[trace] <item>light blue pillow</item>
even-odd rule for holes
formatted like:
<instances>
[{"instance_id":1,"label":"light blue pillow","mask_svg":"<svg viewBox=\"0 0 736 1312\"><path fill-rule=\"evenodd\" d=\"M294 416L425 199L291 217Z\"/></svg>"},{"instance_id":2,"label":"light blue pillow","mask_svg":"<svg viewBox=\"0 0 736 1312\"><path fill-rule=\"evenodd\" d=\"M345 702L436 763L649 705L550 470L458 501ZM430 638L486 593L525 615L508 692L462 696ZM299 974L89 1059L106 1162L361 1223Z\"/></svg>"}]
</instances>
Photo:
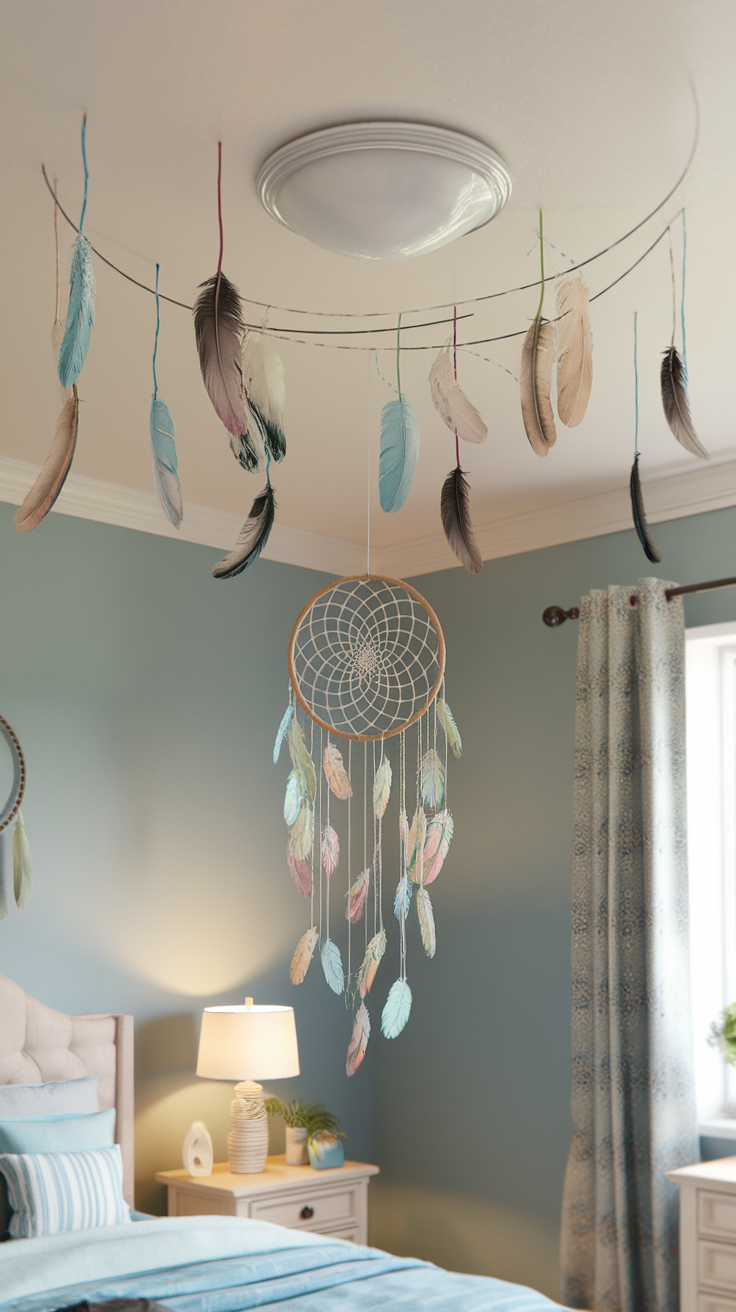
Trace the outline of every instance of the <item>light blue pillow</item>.
<instances>
[{"instance_id":1,"label":"light blue pillow","mask_svg":"<svg viewBox=\"0 0 736 1312\"><path fill-rule=\"evenodd\" d=\"M10 1203L13 1210L10 1222L10 1239L17 1239L115 1225L130 1222L130 1210L122 1195L123 1172L120 1145L95 1151L39 1154L0 1154L0 1170L7 1180Z\"/></svg>"},{"instance_id":2,"label":"light blue pillow","mask_svg":"<svg viewBox=\"0 0 736 1312\"><path fill-rule=\"evenodd\" d=\"M68 1081L53 1081L41 1084L20 1084L0 1085L0 1119L11 1117L49 1114L53 1113L64 1114L74 1113L85 1114L93 1113L99 1110L98 1092L99 1076L91 1076Z\"/></svg>"},{"instance_id":3,"label":"light blue pillow","mask_svg":"<svg viewBox=\"0 0 736 1312\"><path fill-rule=\"evenodd\" d=\"M29 1154L68 1153L107 1148L114 1144L116 1109L111 1108L105 1111L84 1115L76 1114L0 1119L0 1153Z\"/></svg>"}]
</instances>

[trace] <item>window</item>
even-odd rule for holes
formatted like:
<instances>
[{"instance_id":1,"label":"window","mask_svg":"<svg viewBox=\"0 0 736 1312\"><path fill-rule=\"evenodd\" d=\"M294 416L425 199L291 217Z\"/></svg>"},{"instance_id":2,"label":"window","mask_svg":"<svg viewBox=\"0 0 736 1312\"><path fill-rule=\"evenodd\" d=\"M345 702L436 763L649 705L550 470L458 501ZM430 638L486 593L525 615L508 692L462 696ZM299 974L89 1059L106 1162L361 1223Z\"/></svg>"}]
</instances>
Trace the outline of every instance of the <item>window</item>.
<instances>
[{"instance_id":1,"label":"window","mask_svg":"<svg viewBox=\"0 0 736 1312\"><path fill-rule=\"evenodd\" d=\"M736 1068L726 1065L718 1051L707 1044L710 1026L727 1004L736 1000L736 622L687 630L686 644L688 838L690 896L692 1003L698 1114L701 1133L736 1138Z\"/></svg>"}]
</instances>

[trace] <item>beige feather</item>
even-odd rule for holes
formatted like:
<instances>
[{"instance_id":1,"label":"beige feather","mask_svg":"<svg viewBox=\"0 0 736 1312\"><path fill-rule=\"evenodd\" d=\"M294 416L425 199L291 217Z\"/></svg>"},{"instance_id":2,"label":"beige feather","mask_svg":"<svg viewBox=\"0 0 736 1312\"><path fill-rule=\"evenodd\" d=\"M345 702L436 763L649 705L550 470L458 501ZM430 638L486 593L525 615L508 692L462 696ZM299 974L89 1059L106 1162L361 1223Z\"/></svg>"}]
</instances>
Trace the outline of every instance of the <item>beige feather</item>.
<instances>
[{"instance_id":1,"label":"beige feather","mask_svg":"<svg viewBox=\"0 0 736 1312\"><path fill-rule=\"evenodd\" d=\"M407 841L407 873L414 883L423 883L423 856L427 826L426 814L423 807L418 807L414 815Z\"/></svg>"},{"instance_id":2,"label":"beige feather","mask_svg":"<svg viewBox=\"0 0 736 1312\"><path fill-rule=\"evenodd\" d=\"M352 1076L361 1064L364 1058L370 1031L370 1019L365 1003L362 1003L356 1014L348 1050L346 1064L346 1073L348 1077Z\"/></svg>"},{"instance_id":3,"label":"beige feather","mask_svg":"<svg viewBox=\"0 0 736 1312\"><path fill-rule=\"evenodd\" d=\"M311 802L305 797L302 805L290 830L291 849L294 856L297 860L307 860L311 855L313 843L313 810Z\"/></svg>"},{"instance_id":4,"label":"beige feather","mask_svg":"<svg viewBox=\"0 0 736 1312\"><path fill-rule=\"evenodd\" d=\"M589 289L579 274L558 284L556 299L557 315L557 410L560 421L568 427L578 426L584 417L591 392L593 375L592 332L588 315Z\"/></svg>"},{"instance_id":5,"label":"beige feather","mask_svg":"<svg viewBox=\"0 0 736 1312\"><path fill-rule=\"evenodd\" d=\"M305 977L318 941L319 935L316 927L312 927L300 938L293 956L290 968L290 980L295 985L301 984Z\"/></svg>"},{"instance_id":6,"label":"beige feather","mask_svg":"<svg viewBox=\"0 0 736 1312\"><path fill-rule=\"evenodd\" d=\"M448 428L460 438L466 441L477 444L486 442L488 437L488 429L480 414L464 395L454 376L454 369L450 357L448 348L443 348L435 360L429 376L431 398L434 406Z\"/></svg>"},{"instance_id":7,"label":"beige feather","mask_svg":"<svg viewBox=\"0 0 736 1312\"><path fill-rule=\"evenodd\" d=\"M329 741L324 751L324 772L333 794L341 800L345 800L353 796L353 790L349 779L345 771L341 751Z\"/></svg>"},{"instance_id":8,"label":"beige feather","mask_svg":"<svg viewBox=\"0 0 736 1312\"><path fill-rule=\"evenodd\" d=\"M16 512L14 519L16 528L22 531L29 531L35 528L52 508L62 489L72 461L76 444L78 427L79 401L76 384L69 391L57 421L54 438L46 460L33 486Z\"/></svg>"},{"instance_id":9,"label":"beige feather","mask_svg":"<svg viewBox=\"0 0 736 1312\"><path fill-rule=\"evenodd\" d=\"M522 349L521 362L521 400L522 416L526 433L532 448L538 456L547 456L549 448L556 442L556 432L550 396L552 369L556 357L554 324L543 322L539 313L527 332Z\"/></svg>"},{"instance_id":10,"label":"beige feather","mask_svg":"<svg viewBox=\"0 0 736 1312\"><path fill-rule=\"evenodd\" d=\"M385 813L389 798L392 780L392 771L390 762L387 756L384 756L378 767L374 781L373 794L375 815L378 820L382 819Z\"/></svg>"},{"instance_id":11,"label":"beige feather","mask_svg":"<svg viewBox=\"0 0 736 1312\"><path fill-rule=\"evenodd\" d=\"M369 942L364 959L359 971L357 983L360 995L363 999L370 990L377 970L386 948L386 931L382 929Z\"/></svg>"},{"instance_id":12,"label":"beige feather","mask_svg":"<svg viewBox=\"0 0 736 1312\"><path fill-rule=\"evenodd\" d=\"M291 718L288 733L288 744L293 767L303 782L304 786L303 790L313 804L316 791L316 780L314 766L310 755L307 749L303 731L294 712Z\"/></svg>"},{"instance_id":13,"label":"beige feather","mask_svg":"<svg viewBox=\"0 0 736 1312\"><path fill-rule=\"evenodd\" d=\"M436 933L432 905L429 895L424 887L419 887L417 891L417 908L422 940L426 955L431 958L436 954Z\"/></svg>"}]
</instances>

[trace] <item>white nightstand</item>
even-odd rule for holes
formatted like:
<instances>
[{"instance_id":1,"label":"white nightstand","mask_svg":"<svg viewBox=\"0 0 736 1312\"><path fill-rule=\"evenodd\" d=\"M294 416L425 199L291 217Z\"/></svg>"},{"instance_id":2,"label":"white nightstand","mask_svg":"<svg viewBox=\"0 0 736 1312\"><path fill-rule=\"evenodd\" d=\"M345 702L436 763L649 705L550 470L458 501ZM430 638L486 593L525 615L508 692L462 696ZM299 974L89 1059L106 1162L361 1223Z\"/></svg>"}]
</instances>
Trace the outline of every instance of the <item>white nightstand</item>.
<instances>
[{"instance_id":1,"label":"white nightstand","mask_svg":"<svg viewBox=\"0 0 736 1312\"><path fill-rule=\"evenodd\" d=\"M668 1172L668 1177L680 1185L680 1248L681 1312L736 1312L736 1156L707 1162Z\"/></svg>"},{"instance_id":2,"label":"white nightstand","mask_svg":"<svg viewBox=\"0 0 736 1312\"><path fill-rule=\"evenodd\" d=\"M168 1216L184 1216L214 1214L244 1217L272 1222L290 1228L307 1230L367 1245L368 1217L368 1185L370 1177L380 1171L376 1166L348 1161L343 1167L316 1171L309 1166L286 1166L284 1156L268 1157L265 1172L254 1174L231 1174L227 1163L215 1165L211 1176L193 1177L184 1169L160 1172L155 1175L156 1181L168 1185Z\"/></svg>"}]
</instances>

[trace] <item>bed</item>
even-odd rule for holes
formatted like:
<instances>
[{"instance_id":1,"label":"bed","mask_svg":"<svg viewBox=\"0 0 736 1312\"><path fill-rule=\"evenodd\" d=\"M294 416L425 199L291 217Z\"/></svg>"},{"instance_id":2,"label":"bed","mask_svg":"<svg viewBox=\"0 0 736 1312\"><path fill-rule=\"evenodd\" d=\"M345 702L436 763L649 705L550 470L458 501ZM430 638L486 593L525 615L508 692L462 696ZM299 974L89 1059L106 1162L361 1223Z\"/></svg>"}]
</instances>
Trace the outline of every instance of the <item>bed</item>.
<instances>
[{"instance_id":1,"label":"bed","mask_svg":"<svg viewBox=\"0 0 736 1312\"><path fill-rule=\"evenodd\" d=\"M377 1306L408 1312L550 1312L559 1306L529 1288L490 1278L446 1272L428 1263L260 1221L218 1216L146 1218L128 1210L133 1204L133 1017L110 1015L66 1016L28 997L15 983L0 976L0 1084L12 1098L14 1085L52 1087L51 1082L81 1082L98 1076L99 1116L115 1111L114 1147L102 1151L114 1155L119 1173L118 1192L125 1219L57 1233L41 1233L0 1243L0 1312L53 1312L82 1303L148 1299L178 1312L238 1312L268 1306L287 1312L370 1312ZM50 1153L57 1165L63 1158L78 1161L94 1155L64 1149ZM64 1116L29 1119L50 1121L57 1137L68 1130ZM16 1182L14 1158L0 1154L0 1169ZM41 1154L34 1162L48 1165L50 1154ZM79 1126L84 1118L68 1118Z\"/></svg>"}]
</instances>

